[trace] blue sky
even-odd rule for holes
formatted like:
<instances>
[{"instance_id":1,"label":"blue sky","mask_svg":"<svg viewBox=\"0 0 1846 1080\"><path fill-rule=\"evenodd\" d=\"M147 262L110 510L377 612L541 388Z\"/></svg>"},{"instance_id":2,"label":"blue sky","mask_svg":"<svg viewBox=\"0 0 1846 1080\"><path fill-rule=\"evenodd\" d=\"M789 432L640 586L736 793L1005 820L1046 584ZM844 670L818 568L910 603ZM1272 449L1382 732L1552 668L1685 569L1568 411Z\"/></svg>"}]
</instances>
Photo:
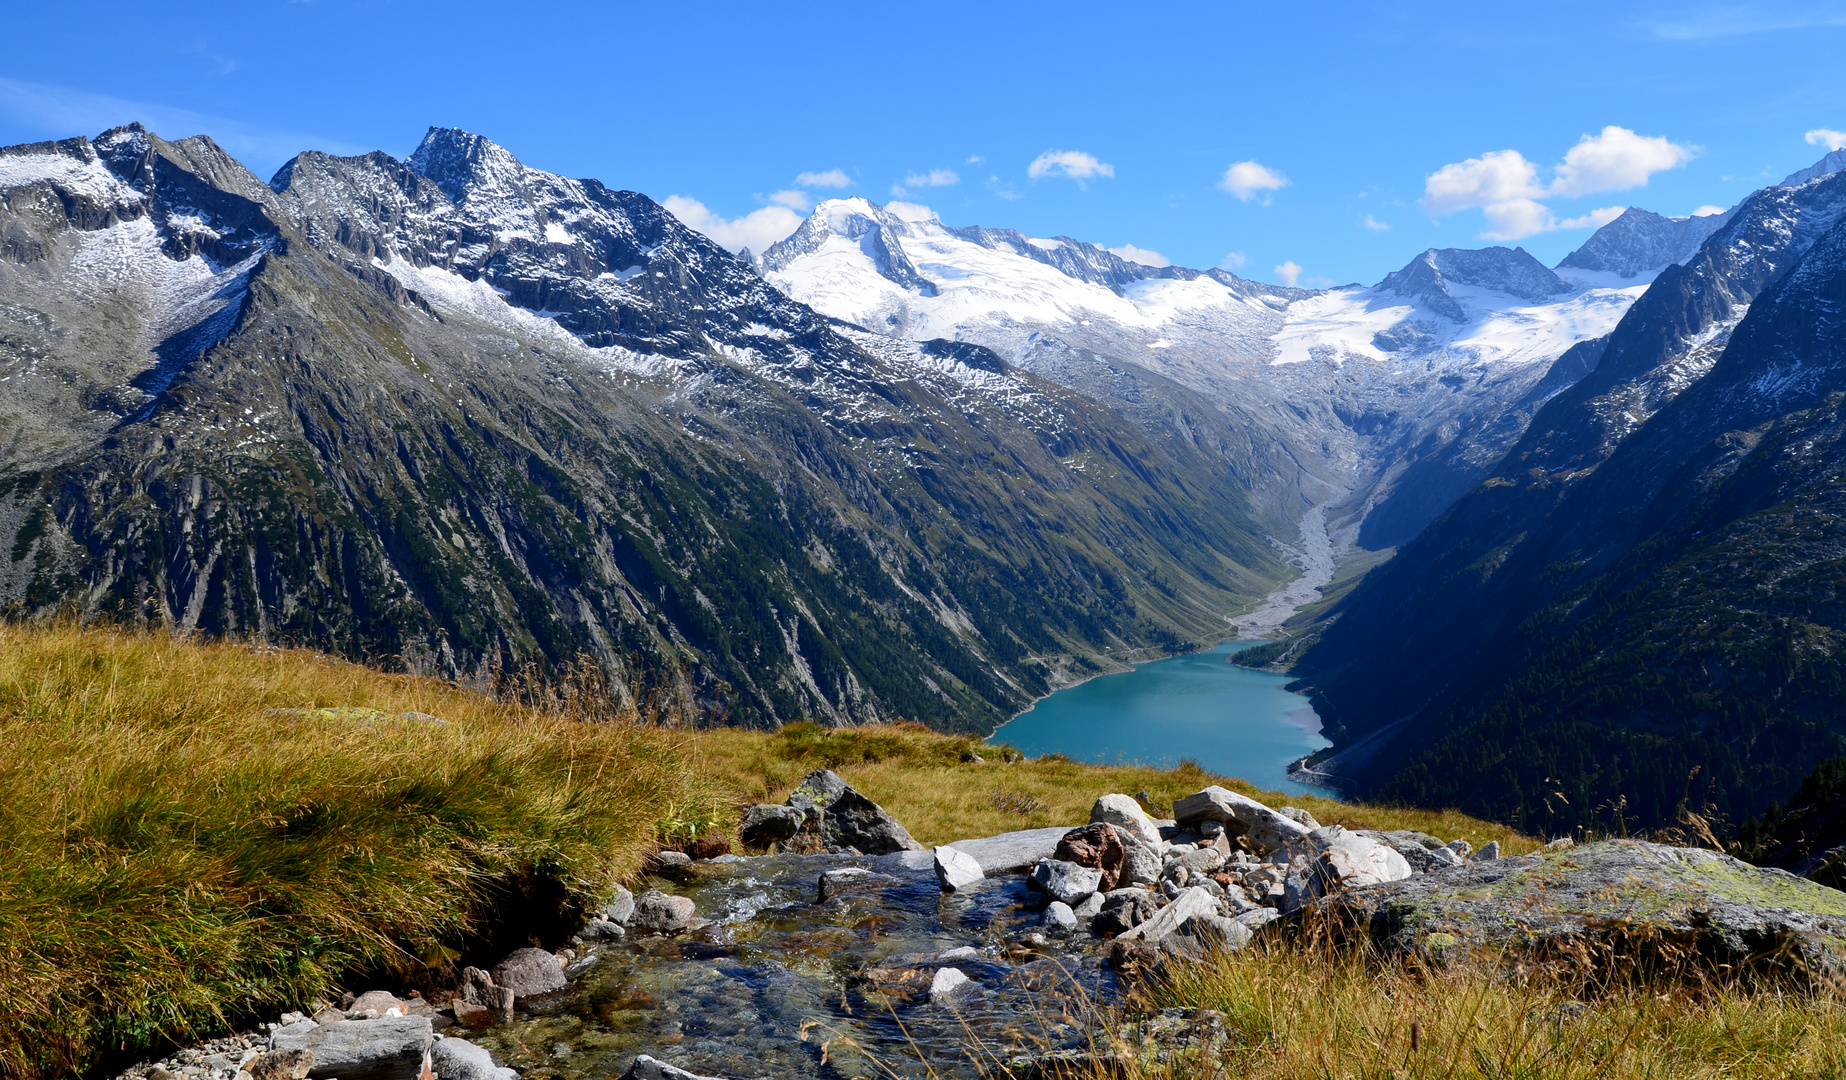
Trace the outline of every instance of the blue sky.
<instances>
[{"instance_id":1,"label":"blue sky","mask_svg":"<svg viewBox=\"0 0 1846 1080\"><path fill-rule=\"evenodd\" d=\"M732 244L773 236L817 198L847 194L928 204L950 224L997 225L1155 253L1183 266L1227 265L1254 279L1371 283L1427 246L1479 246L1505 236L1552 264L1588 236L1599 210L1632 204L1675 215L1728 204L1846 142L1846 3L1244 4L936 3L932 5L384 2L349 0L128 3L94 0L78 10L12 0L0 77L0 143L85 134L138 117L166 137L208 132L265 178L297 149L409 154L430 124L464 127L496 139L532 166L648 193Z\"/></svg>"}]
</instances>

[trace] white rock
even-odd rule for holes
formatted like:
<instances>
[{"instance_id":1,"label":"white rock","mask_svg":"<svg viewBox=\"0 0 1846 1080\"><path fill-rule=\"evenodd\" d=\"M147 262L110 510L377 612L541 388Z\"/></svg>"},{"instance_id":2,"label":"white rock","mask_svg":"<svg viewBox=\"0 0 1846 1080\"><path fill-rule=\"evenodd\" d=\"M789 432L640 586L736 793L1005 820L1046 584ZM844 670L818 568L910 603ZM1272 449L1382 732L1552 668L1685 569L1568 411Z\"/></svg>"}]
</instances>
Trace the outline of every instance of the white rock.
<instances>
[{"instance_id":1,"label":"white rock","mask_svg":"<svg viewBox=\"0 0 1846 1080\"><path fill-rule=\"evenodd\" d=\"M1093 918L1100 913L1104 899L1104 895L1100 893L1094 893L1073 908L1073 913L1079 918Z\"/></svg>"},{"instance_id":2,"label":"white rock","mask_svg":"<svg viewBox=\"0 0 1846 1080\"><path fill-rule=\"evenodd\" d=\"M1187 919L1197 914L1206 913L1216 914L1219 901L1206 890L1198 888L1181 890L1171 903L1143 922L1118 936L1118 940L1144 940L1151 943L1157 942L1175 930Z\"/></svg>"},{"instance_id":3,"label":"white rock","mask_svg":"<svg viewBox=\"0 0 1846 1080\"><path fill-rule=\"evenodd\" d=\"M1182 825L1205 820L1217 820L1229 826L1236 824L1230 831L1246 836L1255 847L1264 852L1274 851L1306 836L1311 830L1259 802L1219 786L1214 785L1176 802L1174 809L1176 820Z\"/></svg>"},{"instance_id":4,"label":"white rock","mask_svg":"<svg viewBox=\"0 0 1846 1080\"><path fill-rule=\"evenodd\" d=\"M952 846L939 846L934 849L934 869L944 891L952 892L967 888L984 880L985 873L980 862L972 856Z\"/></svg>"},{"instance_id":5,"label":"white rock","mask_svg":"<svg viewBox=\"0 0 1846 1080\"><path fill-rule=\"evenodd\" d=\"M952 841L949 845L975 858L986 874L993 875L1028 870L1039 861L1053 856L1060 840L1070 830L1067 826L1015 831L984 838Z\"/></svg>"},{"instance_id":6,"label":"white rock","mask_svg":"<svg viewBox=\"0 0 1846 1080\"><path fill-rule=\"evenodd\" d=\"M932 1004L943 1005L952 1003L956 998L974 989L973 981L957 968L945 967L938 970L933 978L928 998Z\"/></svg>"},{"instance_id":7,"label":"white rock","mask_svg":"<svg viewBox=\"0 0 1846 1080\"><path fill-rule=\"evenodd\" d=\"M1061 901L1053 901L1044 912L1043 923L1047 929L1066 931L1074 930L1077 925L1077 918L1072 908Z\"/></svg>"},{"instance_id":8,"label":"white rock","mask_svg":"<svg viewBox=\"0 0 1846 1080\"><path fill-rule=\"evenodd\" d=\"M1090 823L1105 822L1132 833L1136 839L1150 846L1158 847L1162 840L1153 818L1144 811L1136 800L1129 796L1121 794L1106 794L1096 800L1090 816Z\"/></svg>"},{"instance_id":9,"label":"white rock","mask_svg":"<svg viewBox=\"0 0 1846 1080\"><path fill-rule=\"evenodd\" d=\"M1338 826L1329 826L1312 832L1302 840L1290 846L1291 862L1280 907L1285 912L1294 911L1317 898L1339 890L1408 878L1412 870L1404 857L1388 845L1371 838L1351 833Z\"/></svg>"}]
</instances>

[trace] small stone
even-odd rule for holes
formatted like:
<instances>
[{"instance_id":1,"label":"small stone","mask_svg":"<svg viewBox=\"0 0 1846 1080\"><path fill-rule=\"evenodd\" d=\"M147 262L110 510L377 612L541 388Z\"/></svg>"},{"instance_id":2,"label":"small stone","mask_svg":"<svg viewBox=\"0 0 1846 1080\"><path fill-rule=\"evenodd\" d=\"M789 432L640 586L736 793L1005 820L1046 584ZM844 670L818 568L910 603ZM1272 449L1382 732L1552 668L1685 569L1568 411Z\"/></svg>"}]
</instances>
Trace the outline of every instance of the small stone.
<instances>
[{"instance_id":1,"label":"small stone","mask_svg":"<svg viewBox=\"0 0 1846 1080\"><path fill-rule=\"evenodd\" d=\"M661 850L652 857L655 868L662 870L674 870L684 868L690 865L692 861L692 857L684 852L673 850Z\"/></svg>"},{"instance_id":2,"label":"small stone","mask_svg":"<svg viewBox=\"0 0 1846 1080\"><path fill-rule=\"evenodd\" d=\"M610 940L622 940L626 935L626 929L622 924L602 918L594 918L579 932L583 941Z\"/></svg>"},{"instance_id":3,"label":"small stone","mask_svg":"<svg viewBox=\"0 0 1846 1080\"><path fill-rule=\"evenodd\" d=\"M468 1028L477 1030L486 1028L494 1024L500 1018L495 1010L483 1004L479 1004L458 998L450 1006L457 1022Z\"/></svg>"},{"instance_id":4,"label":"small stone","mask_svg":"<svg viewBox=\"0 0 1846 1080\"><path fill-rule=\"evenodd\" d=\"M1473 851L1472 845L1464 839L1458 839L1449 842L1446 846L1462 858L1466 859Z\"/></svg>"},{"instance_id":5,"label":"small stone","mask_svg":"<svg viewBox=\"0 0 1846 1080\"><path fill-rule=\"evenodd\" d=\"M1575 846L1573 837L1559 837L1548 842L1545 846L1545 850L1562 850L1571 848Z\"/></svg>"},{"instance_id":6,"label":"small stone","mask_svg":"<svg viewBox=\"0 0 1846 1080\"><path fill-rule=\"evenodd\" d=\"M950 949L940 954L937 958L947 960L970 958L978 958L982 953L977 947L966 945Z\"/></svg>"},{"instance_id":7,"label":"small stone","mask_svg":"<svg viewBox=\"0 0 1846 1080\"><path fill-rule=\"evenodd\" d=\"M556 955L539 948L525 948L514 951L492 969L492 978L494 985L511 990L516 998L527 998L563 990L569 985Z\"/></svg>"},{"instance_id":8,"label":"small stone","mask_svg":"<svg viewBox=\"0 0 1846 1080\"><path fill-rule=\"evenodd\" d=\"M696 905L691 899L654 890L649 890L637 898L635 910L629 924L635 932L665 934L678 932L688 928L696 914Z\"/></svg>"},{"instance_id":9,"label":"small stone","mask_svg":"<svg viewBox=\"0 0 1846 1080\"><path fill-rule=\"evenodd\" d=\"M1047 908L1043 917L1043 925L1048 929L1066 932L1076 929L1077 917L1070 906L1060 901L1053 901Z\"/></svg>"},{"instance_id":10,"label":"small stone","mask_svg":"<svg viewBox=\"0 0 1846 1080\"><path fill-rule=\"evenodd\" d=\"M934 869L944 891L951 892L965 889L984 880L985 875L980 863L973 857L951 846L939 846L934 849Z\"/></svg>"},{"instance_id":11,"label":"small stone","mask_svg":"<svg viewBox=\"0 0 1846 1080\"><path fill-rule=\"evenodd\" d=\"M976 984L964 973L954 967L945 967L938 970L933 978L929 992L929 1001L936 1005L950 1005L955 1000L976 988Z\"/></svg>"},{"instance_id":12,"label":"small stone","mask_svg":"<svg viewBox=\"0 0 1846 1080\"><path fill-rule=\"evenodd\" d=\"M1092 895L1073 907L1073 913L1080 919L1088 919L1093 918L1100 913L1104 899L1104 894L1099 892Z\"/></svg>"},{"instance_id":13,"label":"small stone","mask_svg":"<svg viewBox=\"0 0 1846 1080\"><path fill-rule=\"evenodd\" d=\"M1472 861L1481 862L1497 860L1501 857L1499 841L1495 840L1485 845L1472 857Z\"/></svg>"},{"instance_id":14,"label":"small stone","mask_svg":"<svg viewBox=\"0 0 1846 1080\"><path fill-rule=\"evenodd\" d=\"M635 902L633 894L627 888L617 885L610 901L597 910L596 915L608 921L625 926L634 912Z\"/></svg>"},{"instance_id":15,"label":"small stone","mask_svg":"<svg viewBox=\"0 0 1846 1080\"><path fill-rule=\"evenodd\" d=\"M1122 872L1119 885L1154 885L1159 879L1162 867L1161 859L1154 849L1140 845L1132 845L1126 848Z\"/></svg>"},{"instance_id":16,"label":"small stone","mask_svg":"<svg viewBox=\"0 0 1846 1080\"><path fill-rule=\"evenodd\" d=\"M253 1080L304 1080L313 1067L315 1059L312 1051L307 1049L287 1049L273 1051L256 1057L246 1067Z\"/></svg>"},{"instance_id":17,"label":"small stone","mask_svg":"<svg viewBox=\"0 0 1846 1080\"><path fill-rule=\"evenodd\" d=\"M1078 903L1097 891L1102 879L1102 871L1065 861L1047 859L1041 861L1034 867L1029 879L1030 887L1049 894L1055 899L1071 904Z\"/></svg>"},{"instance_id":18,"label":"small stone","mask_svg":"<svg viewBox=\"0 0 1846 1080\"><path fill-rule=\"evenodd\" d=\"M721 1078L707 1077L692 1073L644 1054L638 1056L627 1071L622 1074L620 1080L721 1080Z\"/></svg>"},{"instance_id":19,"label":"small stone","mask_svg":"<svg viewBox=\"0 0 1846 1080\"><path fill-rule=\"evenodd\" d=\"M1445 846L1429 850L1431 865L1430 870L1439 870L1451 868L1463 865L1464 859L1451 848Z\"/></svg>"}]
</instances>

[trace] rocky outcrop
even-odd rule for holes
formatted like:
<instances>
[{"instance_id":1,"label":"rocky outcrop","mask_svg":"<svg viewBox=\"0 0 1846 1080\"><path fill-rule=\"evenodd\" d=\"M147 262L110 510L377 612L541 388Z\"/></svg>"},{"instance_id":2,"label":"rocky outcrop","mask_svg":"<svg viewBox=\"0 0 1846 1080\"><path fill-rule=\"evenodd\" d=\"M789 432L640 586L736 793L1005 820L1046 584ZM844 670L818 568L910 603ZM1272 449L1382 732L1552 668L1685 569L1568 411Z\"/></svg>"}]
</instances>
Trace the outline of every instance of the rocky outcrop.
<instances>
[{"instance_id":1,"label":"rocky outcrop","mask_svg":"<svg viewBox=\"0 0 1846 1080\"><path fill-rule=\"evenodd\" d=\"M741 832L745 844L767 849L820 850L838 853L872 855L924 850L895 819L828 769L812 771L780 807L761 803L746 810Z\"/></svg>"},{"instance_id":2,"label":"rocky outcrop","mask_svg":"<svg viewBox=\"0 0 1846 1080\"><path fill-rule=\"evenodd\" d=\"M1333 914L1391 950L1439 954L1508 948L1544 955L1597 959L1599 951L1618 951L1638 947L1676 949L1706 966L1736 969L1757 965L1798 968L1831 976L1846 973L1846 894L1775 869L1758 868L1715 852L1635 841L1617 840L1469 863L1463 867L1353 890L1320 902L1314 910Z\"/></svg>"}]
</instances>

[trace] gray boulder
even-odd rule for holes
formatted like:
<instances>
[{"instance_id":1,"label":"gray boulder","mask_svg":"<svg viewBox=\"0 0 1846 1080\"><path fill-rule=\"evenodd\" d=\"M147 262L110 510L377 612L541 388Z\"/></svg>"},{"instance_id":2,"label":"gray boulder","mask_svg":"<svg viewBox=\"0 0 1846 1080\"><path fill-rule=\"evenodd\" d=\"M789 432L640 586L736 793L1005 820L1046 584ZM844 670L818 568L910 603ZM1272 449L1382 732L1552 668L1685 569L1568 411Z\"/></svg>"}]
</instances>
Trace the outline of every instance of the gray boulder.
<instances>
[{"instance_id":1,"label":"gray boulder","mask_svg":"<svg viewBox=\"0 0 1846 1080\"><path fill-rule=\"evenodd\" d=\"M1471 844L1466 839L1456 839L1445 845L1459 857L1464 860L1472 853L1473 849Z\"/></svg>"},{"instance_id":2,"label":"gray boulder","mask_svg":"<svg viewBox=\"0 0 1846 1080\"><path fill-rule=\"evenodd\" d=\"M648 1055L643 1054L638 1056L628 1069L621 1075L620 1080L723 1080L723 1078L713 1077L696 1074L658 1060Z\"/></svg>"},{"instance_id":3,"label":"gray boulder","mask_svg":"<svg viewBox=\"0 0 1846 1080\"><path fill-rule=\"evenodd\" d=\"M1162 869L1162 860L1154 848L1144 845L1133 844L1126 845L1120 884L1154 885L1158 882Z\"/></svg>"},{"instance_id":4,"label":"gray boulder","mask_svg":"<svg viewBox=\"0 0 1846 1080\"><path fill-rule=\"evenodd\" d=\"M1266 853L1279 849L1306 836L1311 831L1303 825L1252 799L1219 786L1214 785L1174 803L1176 822L1183 827L1207 820L1218 821L1224 825L1227 833L1246 837L1259 852Z\"/></svg>"},{"instance_id":5,"label":"gray boulder","mask_svg":"<svg viewBox=\"0 0 1846 1080\"><path fill-rule=\"evenodd\" d=\"M485 1049L463 1039L450 1037L441 1039L431 1047L430 1058L433 1071L440 1080L516 1080L518 1073L513 1069L496 1065L490 1053Z\"/></svg>"},{"instance_id":6,"label":"gray boulder","mask_svg":"<svg viewBox=\"0 0 1846 1080\"><path fill-rule=\"evenodd\" d=\"M1402 855L1382 842L1335 825L1316 830L1289 846L1290 862L1281 904L1284 913L1297 910L1316 899L1343 890L1411 877L1411 868Z\"/></svg>"},{"instance_id":7,"label":"gray boulder","mask_svg":"<svg viewBox=\"0 0 1846 1080\"><path fill-rule=\"evenodd\" d=\"M1501 857L1501 851L1499 841L1495 839L1484 846L1472 856L1472 861L1485 862L1496 860Z\"/></svg>"},{"instance_id":8,"label":"gray boulder","mask_svg":"<svg viewBox=\"0 0 1846 1080\"><path fill-rule=\"evenodd\" d=\"M434 1035L431 1020L423 1015L352 1020L326 1024L303 1021L277 1030L270 1035L270 1051L304 1050L313 1052L314 1062L310 1077L338 1077L342 1080L396 1080L415 1075L424 1048Z\"/></svg>"},{"instance_id":9,"label":"gray boulder","mask_svg":"<svg viewBox=\"0 0 1846 1080\"><path fill-rule=\"evenodd\" d=\"M1651 936L1715 966L1773 965L1838 978L1846 972L1846 894L1778 870L1755 867L1719 853L1626 840L1613 840L1482 862L1478 860L1440 874L1422 875L1328 898L1319 904L1385 947L1401 951L1464 952L1485 946L1582 955L1585 945L1633 943Z\"/></svg>"},{"instance_id":10,"label":"gray boulder","mask_svg":"<svg viewBox=\"0 0 1846 1080\"><path fill-rule=\"evenodd\" d=\"M804 806L757 804L746 809L741 823L740 836L744 844L753 847L772 847L790 842L803 831L809 820L809 808Z\"/></svg>"},{"instance_id":11,"label":"gray boulder","mask_svg":"<svg viewBox=\"0 0 1846 1080\"><path fill-rule=\"evenodd\" d=\"M1034 866L1028 883L1030 887L1046 893L1068 905L1077 904L1098 891L1103 875L1101 870L1055 859L1044 859Z\"/></svg>"},{"instance_id":12,"label":"gray boulder","mask_svg":"<svg viewBox=\"0 0 1846 1080\"><path fill-rule=\"evenodd\" d=\"M951 892L965 889L984 880L985 873L979 861L974 857L951 846L941 846L934 849L934 870L944 891Z\"/></svg>"},{"instance_id":13,"label":"gray boulder","mask_svg":"<svg viewBox=\"0 0 1846 1080\"><path fill-rule=\"evenodd\" d=\"M630 929L637 933L650 934L667 934L680 932L688 928L696 914L696 904L691 899L654 890L649 890L636 899L634 912L629 922Z\"/></svg>"},{"instance_id":14,"label":"gray boulder","mask_svg":"<svg viewBox=\"0 0 1846 1080\"><path fill-rule=\"evenodd\" d=\"M1093 893L1092 895L1073 907L1073 914L1080 919L1088 919L1093 918L1100 913L1104 899L1104 893Z\"/></svg>"},{"instance_id":15,"label":"gray boulder","mask_svg":"<svg viewBox=\"0 0 1846 1080\"><path fill-rule=\"evenodd\" d=\"M1041 860L1052 858L1062 837L1071 830L1064 826L1010 832L984 838L953 841L949 846L974 858L981 866L985 875L991 876L1028 871Z\"/></svg>"},{"instance_id":16,"label":"gray boulder","mask_svg":"<svg viewBox=\"0 0 1846 1080\"><path fill-rule=\"evenodd\" d=\"M1053 901L1045 911L1042 922L1046 929L1062 932L1067 932L1075 929L1077 925L1077 917L1071 906L1059 901Z\"/></svg>"},{"instance_id":17,"label":"gray boulder","mask_svg":"<svg viewBox=\"0 0 1846 1080\"><path fill-rule=\"evenodd\" d=\"M516 998L533 997L566 989L568 982L558 956L539 948L525 948L514 951L496 965L491 972L494 985L511 990Z\"/></svg>"},{"instance_id":18,"label":"gray boulder","mask_svg":"<svg viewBox=\"0 0 1846 1080\"><path fill-rule=\"evenodd\" d=\"M1157 847L1161 840L1158 828L1153 819L1134 798L1121 794L1106 794L1097 799L1090 816L1090 823L1108 823L1131 835L1134 840Z\"/></svg>"},{"instance_id":19,"label":"gray boulder","mask_svg":"<svg viewBox=\"0 0 1846 1080\"><path fill-rule=\"evenodd\" d=\"M1285 806L1277 809L1277 813L1304 826L1311 831L1323 827L1312 814L1304 809L1289 806Z\"/></svg>"},{"instance_id":20,"label":"gray boulder","mask_svg":"<svg viewBox=\"0 0 1846 1080\"><path fill-rule=\"evenodd\" d=\"M1091 928L1093 933L1100 936L1123 933L1152 917L1158 906L1154 896L1145 889L1133 888L1114 890L1105 896Z\"/></svg>"},{"instance_id":21,"label":"gray boulder","mask_svg":"<svg viewBox=\"0 0 1846 1080\"><path fill-rule=\"evenodd\" d=\"M818 833L824 845L831 850L851 849L863 855L882 855L901 850L922 850L922 846L913 839L900 823L829 770L821 769L810 773L789 797L788 806L819 812Z\"/></svg>"}]
</instances>

